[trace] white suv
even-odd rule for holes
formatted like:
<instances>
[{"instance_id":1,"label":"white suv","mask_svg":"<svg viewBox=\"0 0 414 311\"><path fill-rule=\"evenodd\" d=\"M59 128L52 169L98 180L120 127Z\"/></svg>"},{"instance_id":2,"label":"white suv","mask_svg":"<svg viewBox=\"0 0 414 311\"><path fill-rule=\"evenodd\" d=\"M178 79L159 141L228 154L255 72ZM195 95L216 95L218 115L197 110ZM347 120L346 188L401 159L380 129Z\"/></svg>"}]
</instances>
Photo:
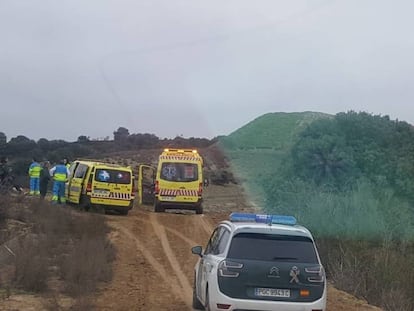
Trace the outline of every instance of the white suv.
<instances>
[{"instance_id":1,"label":"white suv","mask_svg":"<svg viewBox=\"0 0 414 311\"><path fill-rule=\"evenodd\" d=\"M200 310L233 311L324 311L326 307L326 277L311 233L305 228L296 224L296 220L293 216L262 215L243 213L231 213L229 221L222 221L213 232L204 253L201 246L192 247L192 253L200 256L195 268L195 272L193 296L193 307Z\"/></svg>"}]
</instances>

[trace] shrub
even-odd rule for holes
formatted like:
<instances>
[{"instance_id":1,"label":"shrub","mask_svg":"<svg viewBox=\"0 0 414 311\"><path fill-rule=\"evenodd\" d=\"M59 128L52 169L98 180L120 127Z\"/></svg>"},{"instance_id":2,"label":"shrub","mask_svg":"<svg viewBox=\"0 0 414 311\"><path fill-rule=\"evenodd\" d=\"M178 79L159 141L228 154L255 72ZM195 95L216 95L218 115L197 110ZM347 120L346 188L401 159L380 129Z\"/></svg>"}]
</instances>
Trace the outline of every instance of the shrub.
<instances>
[{"instance_id":1,"label":"shrub","mask_svg":"<svg viewBox=\"0 0 414 311\"><path fill-rule=\"evenodd\" d=\"M100 238L100 237L91 238L85 235L73 247L70 253L65 256L62 265L61 273L62 277L65 281L67 291L75 297L82 296L83 292L94 292L97 283L110 280L112 275L111 264L114 258L114 250L110 244L106 241L104 237Z\"/></svg>"},{"instance_id":2,"label":"shrub","mask_svg":"<svg viewBox=\"0 0 414 311\"><path fill-rule=\"evenodd\" d=\"M14 283L17 288L21 288L27 291L34 292L39 292L45 290L47 287L48 272L49 258L47 250L45 246L45 240L35 235L28 235L22 239L20 247L15 254L15 270Z\"/></svg>"},{"instance_id":3,"label":"shrub","mask_svg":"<svg viewBox=\"0 0 414 311\"><path fill-rule=\"evenodd\" d=\"M32 292L40 292L51 291L57 296L64 290L75 298L74 310L90 310L92 305L89 295L96 287L98 282L111 280L112 275L111 264L115 257L115 252L107 237L109 229L105 223L105 218L99 215L87 214L80 214L67 207L53 205L48 202L36 200L30 198L22 199L9 197L5 200L0 200L0 211L15 224L15 228L9 231L12 236L8 236L7 240L17 235L21 237L18 243L13 247L14 257L13 267L14 275L11 280L3 280L5 285L11 283L13 287ZM46 309L52 309L59 304L52 299ZM63 282L63 287L49 280L56 280L60 278ZM47 287L52 283L52 288Z\"/></svg>"},{"instance_id":4,"label":"shrub","mask_svg":"<svg viewBox=\"0 0 414 311\"><path fill-rule=\"evenodd\" d=\"M413 213L408 203L401 200L390 189L384 189L380 192L369 182L361 179L350 192L336 192L329 189L325 190L312 184L297 180L279 182L279 188L273 188L273 200L268 202L268 211L272 213L292 214L297 217L299 223L304 225L310 229L316 238L322 260L326 268L328 276L334 282L335 286L365 299L372 304L380 306L387 310L393 310L406 311L414 309L414 300L411 294L414 290L414 273L411 268L414 263L414 238Z\"/></svg>"}]
</instances>

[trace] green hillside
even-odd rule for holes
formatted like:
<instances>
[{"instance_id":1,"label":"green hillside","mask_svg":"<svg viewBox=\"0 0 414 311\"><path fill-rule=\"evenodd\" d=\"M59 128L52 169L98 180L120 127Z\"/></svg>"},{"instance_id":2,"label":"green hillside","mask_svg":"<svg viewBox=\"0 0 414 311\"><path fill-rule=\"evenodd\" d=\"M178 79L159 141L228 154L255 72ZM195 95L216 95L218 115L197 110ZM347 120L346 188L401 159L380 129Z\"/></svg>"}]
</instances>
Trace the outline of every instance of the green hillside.
<instances>
[{"instance_id":1,"label":"green hillside","mask_svg":"<svg viewBox=\"0 0 414 311\"><path fill-rule=\"evenodd\" d=\"M230 161L233 171L243 183L248 192L251 200L264 207L263 197L262 180L277 173L282 158L290 148L297 134L308 124L317 119L324 118L331 118L334 116L317 112L300 112L290 113L279 112L275 113L269 113L259 117L232 133L228 136L220 138L219 142Z\"/></svg>"},{"instance_id":2,"label":"green hillside","mask_svg":"<svg viewBox=\"0 0 414 311\"><path fill-rule=\"evenodd\" d=\"M254 148L273 149L286 149L291 145L293 137L305 126L316 119L333 116L327 114L316 112L297 112L291 113L278 112L274 113L268 113L257 118L229 135L220 139L221 141L226 148L227 149L250 149Z\"/></svg>"},{"instance_id":3,"label":"green hillside","mask_svg":"<svg viewBox=\"0 0 414 311\"><path fill-rule=\"evenodd\" d=\"M375 115L364 112L347 111L339 113L334 116L310 112L298 113L272 113L261 116L228 136L219 140L235 174L243 183L250 199L266 213L290 215L295 216L299 223L309 228L318 242L320 252L329 277L339 288L363 297L387 311L402 310L414 310L414 277L403 267L413 267L414 260L414 126L403 121L391 120L389 116ZM399 293L394 305L388 305L390 297L381 293Z\"/></svg>"}]
</instances>

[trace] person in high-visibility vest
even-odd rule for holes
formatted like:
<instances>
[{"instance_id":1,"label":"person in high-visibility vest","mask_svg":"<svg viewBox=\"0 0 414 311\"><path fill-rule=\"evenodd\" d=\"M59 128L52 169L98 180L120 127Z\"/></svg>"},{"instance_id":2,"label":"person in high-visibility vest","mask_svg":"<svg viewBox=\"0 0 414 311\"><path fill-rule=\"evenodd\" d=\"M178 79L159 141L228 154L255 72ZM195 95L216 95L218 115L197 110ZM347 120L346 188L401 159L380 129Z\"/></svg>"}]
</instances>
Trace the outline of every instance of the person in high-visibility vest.
<instances>
[{"instance_id":1,"label":"person in high-visibility vest","mask_svg":"<svg viewBox=\"0 0 414 311\"><path fill-rule=\"evenodd\" d=\"M63 160L58 164L56 165L51 169L50 170L50 175L53 179L54 182L53 187L52 203L66 203L65 192L65 183L68 178L70 173Z\"/></svg>"},{"instance_id":2,"label":"person in high-visibility vest","mask_svg":"<svg viewBox=\"0 0 414 311\"><path fill-rule=\"evenodd\" d=\"M33 158L31 165L30 164L28 172L30 179L30 189L29 194L32 195L40 195L39 185L39 181L40 173L42 169L41 165L37 162L35 158Z\"/></svg>"},{"instance_id":3,"label":"person in high-visibility vest","mask_svg":"<svg viewBox=\"0 0 414 311\"><path fill-rule=\"evenodd\" d=\"M69 169L71 165L67 158L65 158L63 159L64 163L63 164Z\"/></svg>"}]
</instances>

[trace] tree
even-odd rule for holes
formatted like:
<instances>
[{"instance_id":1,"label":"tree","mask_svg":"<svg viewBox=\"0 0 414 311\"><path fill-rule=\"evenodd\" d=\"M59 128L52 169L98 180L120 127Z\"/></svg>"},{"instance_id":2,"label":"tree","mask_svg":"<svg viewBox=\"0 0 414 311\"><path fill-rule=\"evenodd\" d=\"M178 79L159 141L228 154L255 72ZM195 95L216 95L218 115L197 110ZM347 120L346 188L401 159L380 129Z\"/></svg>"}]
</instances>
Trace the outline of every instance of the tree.
<instances>
[{"instance_id":1,"label":"tree","mask_svg":"<svg viewBox=\"0 0 414 311\"><path fill-rule=\"evenodd\" d=\"M114 136L114 141L126 141L130 134L128 129L124 127L119 127L118 130L113 132Z\"/></svg>"},{"instance_id":2,"label":"tree","mask_svg":"<svg viewBox=\"0 0 414 311\"><path fill-rule=\"evenodd\" d=\"M77 142L82 143L89 142L90 140L87 136L83 135L82 135L78 137Z\"/></svg>"},{"instance_id":3,"label":"tree","mask_svg":"<svg viewBox=\"0 0 414 311\"><path fill-rule=\"evenodd\" d=\"M2 132L0 132L0 151L2 154L5 150L7 146L7 139L6 135Z\"/></svg>"},{"instance_id":4,"label":"tree","mask_svg":"<svg viewBox=\"0 0 414 311\"><path fill-rule=\"evenodd\" d=\"M336 135L329 135L329 132L322 132L319 137L300 139L296 145L292 148L291 155L291 159L295 173L300 177L306 180L311 180L317 184L328 184L332 185L336 188L346 187L349 180L355 178L355 165L352 156L352 149L346 146L343 137Z\"/></svg>"},{"instance_id":5,"label":"tree","mask_svg":"<svg viewBox=\"0 0 414 311\"><path fill-rule=\"evenodd\" d=\"M7 136L4 134L6 133L0 132L0 146L3 145L5 145L7 142Z\"/></svg>"},{"instance_id":6,"label":"tree","mask_svg":"<svg viewBox=\"0 0 414 311\"><path fill-rule=\"evenodd\" d=\"M10 154L16 154L33 153L37 153L33 151L35 150L37 146L36 142L22 135L20 135L16 137L13 137L7 145L8 151L9 149Z\"/></svg>"}]
</instances>

